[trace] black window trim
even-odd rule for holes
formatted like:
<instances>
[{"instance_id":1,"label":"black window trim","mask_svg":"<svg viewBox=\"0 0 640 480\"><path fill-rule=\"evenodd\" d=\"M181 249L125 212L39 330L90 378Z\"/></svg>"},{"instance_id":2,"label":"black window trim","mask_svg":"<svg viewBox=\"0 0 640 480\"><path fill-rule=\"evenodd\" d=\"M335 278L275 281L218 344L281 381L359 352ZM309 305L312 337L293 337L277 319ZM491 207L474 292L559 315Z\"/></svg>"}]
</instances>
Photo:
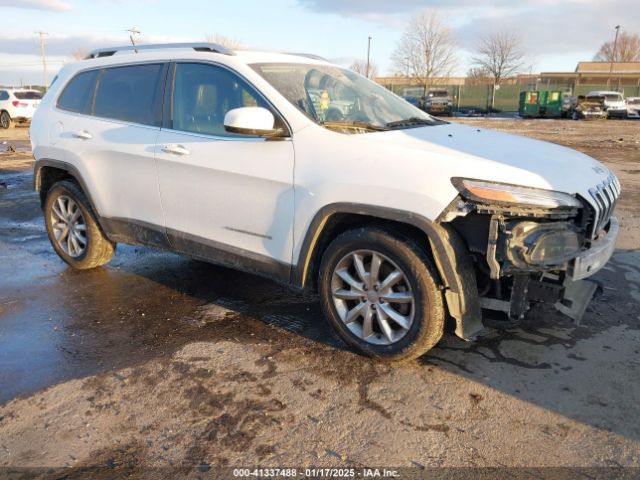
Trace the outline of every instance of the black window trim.
<instances>
[{"instance_id":1,"label":"black window trim","mask_svg":"<svg viewBox=\"0 0 640 480\"><path fill-rule=\"evenodd\" d=\"M212 139L233 140L284 140L292 138L292 129L286 118L264 94L254 84L238 71L229 66L219 62L196 59L177 59L172 61L168 71L164 99L163 119L162 128L164 130L182 134L203 137ZM200 64L223 68L243 81L268 105L270 110L277 120L280 119L286 130L281 137L271 138L247 135L241 135L230 133L227 135L216 135L194 132L190 132L174 129L172 123L173 120L172 103L176 66L178 64Z\"/></svg>"},{"instance_id":2,"label":"black window trim","mask_svg":"<svg viewBox=\"0 0 640 480\"><path fill-rule=\"evenodd\" d=\"M115 122L120 124L136 126L155 129L160 129L163 124L164 100L164 92L166 88L169 67L171 62L167 60L148 60L137 62L126 62L83 69L76 71L60 90L55 100L55 109L59 110L67 114L98 119L104 121ZM95 100L98 87L105 70L120 67L147 65L153 65L158 63L163 67L160 72L161 79L158 86L158 93L159 102L154 113L154 118L155 124L151 125L104 117L99 117L94 114ZM72 80L80 74L91 71L98 71L98 75L93 83L90 95L90 107L88 113L82 112L76 112L65 109L59 106L60 97Z\"/></svg>"}]
</instances>

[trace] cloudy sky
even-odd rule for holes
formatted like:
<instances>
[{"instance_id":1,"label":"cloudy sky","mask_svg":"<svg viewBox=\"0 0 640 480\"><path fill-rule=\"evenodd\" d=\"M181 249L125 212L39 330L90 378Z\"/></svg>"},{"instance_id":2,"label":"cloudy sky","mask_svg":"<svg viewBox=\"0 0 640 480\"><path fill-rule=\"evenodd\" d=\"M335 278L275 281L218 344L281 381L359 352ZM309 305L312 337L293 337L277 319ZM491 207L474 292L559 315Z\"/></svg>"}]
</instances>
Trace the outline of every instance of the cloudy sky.
<instances>
[{"instance_id":1,"label":"cloudy sky","mask_svg":"<svg viewBox=\"0 0 640 480\"><path fill-rule=\"evenodd\" d=\"M640 32L640 0L269 0L182 0L178 2L166 0L0 0L0 84L43 83L37 31L47 31L46 49L50 72L49 81L64 62L69 62L74 51L128 43L126 29L136 26L141 32L143 42L188 41L203 41L207 35L218 34L238 39L248 47L315 53L347 66L353 59L366 57L367 37L372 36L372 61L379 65L381 73L392 73L391 55L408 19L419 9L437 9L455 31L460 47L459 74L464 74L469 66L468 60L479 35L500 29L506 29L519 33L535 71L572 71L578 61L590 59L604 41L612 39L615 25L620 24L623 29Z\"/></svg>"}]
</instances>

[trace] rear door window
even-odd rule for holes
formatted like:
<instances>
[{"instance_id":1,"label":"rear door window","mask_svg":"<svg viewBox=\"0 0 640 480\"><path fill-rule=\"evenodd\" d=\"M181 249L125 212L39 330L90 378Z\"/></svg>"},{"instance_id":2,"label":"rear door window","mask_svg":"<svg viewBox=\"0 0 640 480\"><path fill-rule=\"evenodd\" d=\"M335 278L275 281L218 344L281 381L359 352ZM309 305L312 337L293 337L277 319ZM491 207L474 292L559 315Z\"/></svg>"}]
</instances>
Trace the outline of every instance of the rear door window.
<instances>
[{"instance_id":1,"label":"rear door window","mask_svg":"<svg viewBox=\"0 0 640 480\"><path fill-rule=\"evenodd\" d=\"M93 114L98 117L106 118L145 125L160 126L161 120L161 105L164 64L146 64L107 68L103 71L99 79L96 93Z\"/></svg>"},{"instance_id":2,"label":"rear door window","mask_svg":"<svg viewBox=\"0 0 640 480\"><path fill-rule=\"evenodd\" d=\"M4 101L9 100L9 95L7 91L0 91L0 101Z\"/></svg>"},{"instance_id":3,"label":"rear door window","mask_svg":"<svg viewBox=\"0 0 640 480\"><path fill-rule=\"evenodd\" d=\"M92 70L90 71L82 72L78 74L67 84L59 98L57 104L58 108L72 112L90 114L92 96L95 82L100 70Z\"/></svg>"}]
</instances>

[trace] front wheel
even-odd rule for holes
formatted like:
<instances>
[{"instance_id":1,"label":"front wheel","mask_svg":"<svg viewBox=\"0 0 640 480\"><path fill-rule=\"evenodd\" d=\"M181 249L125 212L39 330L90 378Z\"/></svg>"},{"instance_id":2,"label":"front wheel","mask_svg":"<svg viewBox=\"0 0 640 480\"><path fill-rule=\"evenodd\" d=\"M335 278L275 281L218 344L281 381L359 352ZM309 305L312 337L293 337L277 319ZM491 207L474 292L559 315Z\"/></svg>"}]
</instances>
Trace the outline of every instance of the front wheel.
<instances>
[{"instance_id":1,"label":"front wheel","mask_svg":"<svg viewBox=\"0 0 640 480\"><path fill-rule=\"evenodd\" d=\"M443 299L436 280L436 271L426 253L413 240L376 228L365 228L346 232L337 237L327 248L323 256L320 271L320 289L322 306L329 324L341 339L360 353L386 361L400 361L418 357L436 345L443 333L444 315Z\"/></svg>"},{"instance_id":2,"label":"front wheel","mask_svg":"<svg viewBox=\"0 0 640 480\"><path fill-rule=\"evenodd\" d=\"M47 194L44 207L45 223L49 239L56 253L68 264L73 268L82 270L94 268L106 264L112 257L115 250L115 244L106 237L100 228L89 203L85 195L76 183L66 180L54 184Z\"/></svg>"}]
</instances>

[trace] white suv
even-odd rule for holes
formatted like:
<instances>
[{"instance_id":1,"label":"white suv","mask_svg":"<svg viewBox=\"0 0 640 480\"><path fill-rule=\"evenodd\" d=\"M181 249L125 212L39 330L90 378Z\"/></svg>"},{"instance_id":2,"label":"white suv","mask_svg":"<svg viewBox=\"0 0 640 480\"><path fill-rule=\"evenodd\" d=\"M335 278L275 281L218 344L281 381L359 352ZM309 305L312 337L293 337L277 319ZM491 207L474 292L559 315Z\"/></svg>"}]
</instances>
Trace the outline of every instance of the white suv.
<instances>
[{"instance_id":1,"label":"white suv","mask_svg":"<svg viewBox=\"0 0 640 480\"><path fill-rule=\"evenodd\" d=\"M42 93L36 90L20 89L6 89L0 88L0 127L6 129L12 128L17 123L24 123L30 121L42 98Z\"/></svg>"},{"instance_id":2,"label":"white suv","mask_svg":"<svg viewBox=\"0 0 640 480\"><path fill-rule=\"evenodd\" d=\"M611 257L619 227L613 212L621 187L608 168L582 153L553 144L437 120L365 78L314 56L229 50L213 44L180 44L106 49L94 52L87 59L63 68L33 119L31 135L35 160L35 188L40 194L48 234L55 251L70 265L81 270L103 265L112 257L117 242L150 245L270 277L296 287L317 289L328 321L343 340L362 353L390 361L418 356L434 346L442 336L447 315L455 319L457 336L470 341L483 330L483 312L499 312L512 321L520 321L532 301L561 302L569 285L598 271Z\"/></svg>"},{"instance_id":3,"label":"white suv","mask_svg":"<svg viewBox=\"0 0 640 480\"><path fill-rule=\"evenodd\" d=\"M623 96L621 93L614 91L592 91L587 94L588 97L600 97L604 99L604 105L608 118L626 118L627 114L627 106Z\"/></svg>"}]
</instances>

